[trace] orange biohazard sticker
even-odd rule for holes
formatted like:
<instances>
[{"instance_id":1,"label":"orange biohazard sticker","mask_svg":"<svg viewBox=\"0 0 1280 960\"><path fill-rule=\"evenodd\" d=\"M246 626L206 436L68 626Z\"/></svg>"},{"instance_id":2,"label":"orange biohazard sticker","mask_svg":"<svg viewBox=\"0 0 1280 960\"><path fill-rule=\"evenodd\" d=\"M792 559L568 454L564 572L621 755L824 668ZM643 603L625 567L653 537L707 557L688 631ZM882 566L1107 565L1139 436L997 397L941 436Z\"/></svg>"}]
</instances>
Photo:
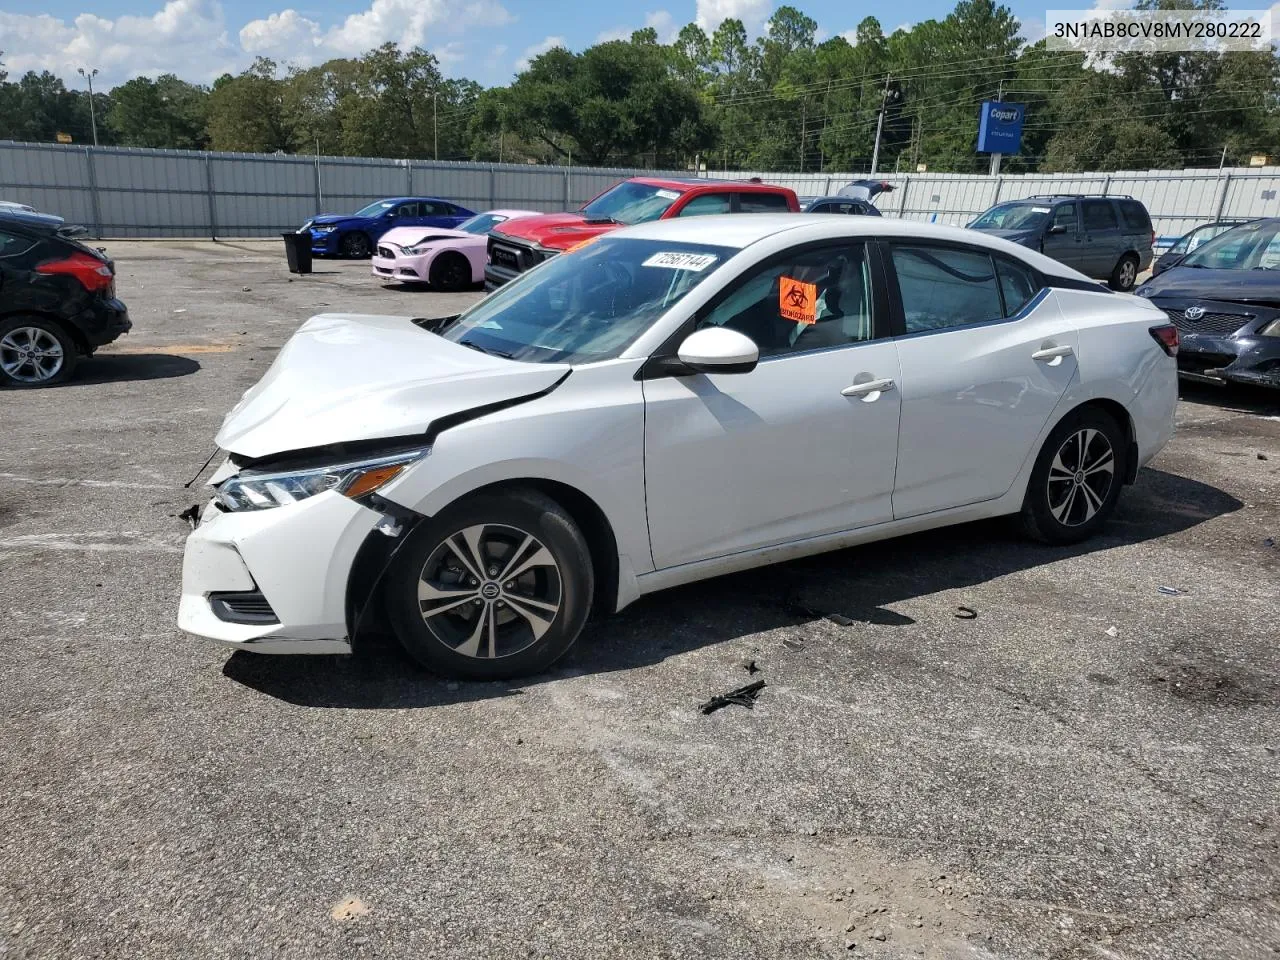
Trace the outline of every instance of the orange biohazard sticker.
<instances>
[{"instance_id":1,"label":"orange biohazard sticker","mask_svg":"<svg viewBox=\"0 0 1280 960\"><path fill-rule=\"evenodd\" d=\"M812 324L816 322L817 288L816 284L805 282L784 276L780 278L779 295L779 310L782 317L802 324Z\"/></svg>"}]
</instances>

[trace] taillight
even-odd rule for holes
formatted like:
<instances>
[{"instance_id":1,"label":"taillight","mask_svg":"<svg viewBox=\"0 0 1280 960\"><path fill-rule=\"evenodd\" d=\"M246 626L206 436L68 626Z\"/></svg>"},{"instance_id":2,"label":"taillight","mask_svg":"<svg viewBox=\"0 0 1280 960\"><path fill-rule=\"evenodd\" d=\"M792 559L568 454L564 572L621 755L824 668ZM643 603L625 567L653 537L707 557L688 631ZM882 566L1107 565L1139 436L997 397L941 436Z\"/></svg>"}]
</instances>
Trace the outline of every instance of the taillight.
<instances>
[{"instance_id":1,"label":"taillight","mask_svg":"<svg viewBox=\"0 0 1280 960\"><path fill-rule=\"evenodd\" d=\"M88 292L96 292L109 290L113 282L113 271L109 265L89 255L77 252L58 260L47 261L36 266L36 273L48 275L57 275L62 274L74 276Z\"/></svg>"},{"instance_id":2,"label":"taillight","mask_svg":"<svg viewBox=\"0 0 1280 960\"><path fill-rule=\"evenodd\" d=\"M1171 357L1177 357L1180 341L1178 329L1173 324L1165 324L1149 328L1150 334L1160 345L1166 354Z\"/></svg>"}]
</instances>

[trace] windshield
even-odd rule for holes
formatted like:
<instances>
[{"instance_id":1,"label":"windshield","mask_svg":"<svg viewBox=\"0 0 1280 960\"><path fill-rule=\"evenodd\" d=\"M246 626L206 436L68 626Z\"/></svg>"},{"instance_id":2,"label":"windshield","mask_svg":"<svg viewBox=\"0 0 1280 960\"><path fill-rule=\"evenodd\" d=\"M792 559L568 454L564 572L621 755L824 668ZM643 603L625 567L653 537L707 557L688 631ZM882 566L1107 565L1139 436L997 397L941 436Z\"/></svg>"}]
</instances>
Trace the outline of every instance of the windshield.
<instances>
[{"instance_id":1,"label":"windshield","mask_svg":"<svg viewBox=\"0 0 1280 960\"><path fill-rule=\"evenodd\" d=\"M581 213L589 220L613 220L629 225L659 219L680 195L680 191L630 181L626 181L605 192L582 208Z\"/></svg>"},{"instance_id":2,"label":"windshield","mask_svg":"<svg viewBox=\"0 0 1280 960\"><path fill-rule=\"evenodd\" d=\"M1227 230L1201 246L1182 260L1180 266L1223 270L1280 269L1280 218L1243 224Z\"/></svg>"},{"instance_id":3,"label":"windshield","mask_svg":"<svg viewBox=\"0 0 1280 960\"><path fill-rule=\"evenodd\" d=\"M974 229L985 230L1027 230L1036 228L1044 224L1051 212L1051 207L1018 202L998 205L987 211L969 226Z\"/></svg>"},{"instance_id":4,"label":"windshield","mask_svg":"<svg viewBox=\"0 0 1280 960\"><path fill-rule=\"evenodd\" d=\"M659 317L717 269L736 250L704 245L606 236L548 260L480 302L439 331L445 339L519 361L584 363L614 358Z\"/></svg>"},{"instance_id":5,"label":"windshield","mask_svg":"<svg viewBox=\"0 0 1280 960\"><path fill-rule=\"evenodd\" d=\"M394 201L383 200L375 202L356 212L353 216L371 218L378 217L396 205Z\"/></svg>"},{"instance_id":6,"label":"windshield","mask_svg":"<svg viewBox=\"0 0 1280 960\"><path fill-rule=\"evenodd\" d=\"M483 213L475 216L458 225L456 229L470 233L480 235L486 234L499 224L509 219L506 215Z\"/></svg>"},{"instance_id":7,"label":"windshield","mask_svg":"<svg viewBox=\"0 0 1280 960\"><path fill-rule=\"evenodd\" d=\"M1168 252L1177 255L1186 254L1196 250L1209 240L1238 224L1232 223L1215 223L1197 227L1177 241Z\"/></svg>"}]
</instances>

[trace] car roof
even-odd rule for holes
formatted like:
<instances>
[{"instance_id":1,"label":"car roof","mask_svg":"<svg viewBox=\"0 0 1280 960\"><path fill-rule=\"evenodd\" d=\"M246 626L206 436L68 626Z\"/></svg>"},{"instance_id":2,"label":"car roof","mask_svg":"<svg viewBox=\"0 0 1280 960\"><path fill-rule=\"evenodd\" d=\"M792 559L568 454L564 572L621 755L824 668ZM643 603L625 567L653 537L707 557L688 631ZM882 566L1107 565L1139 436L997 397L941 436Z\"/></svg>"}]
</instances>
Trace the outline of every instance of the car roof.
<instances>
[{"instance_id":1,"label":"car roof","mask_svg":"<svg viewBox=\"0 0 1280 960\"><path fill-rule=\"evenodd\" d=\"M724 189L728 187L749 192L754 191L781 192L790 189L779 185L749 180L736 180L701 178L664 178L640 176L629 178L631 182L636 182L659 187L673 187L685 190L689 188Z\"/></svg>"},{"instance_id":2,"label":"car roof","mask_svg":"<svg viewBox=\"0 0 1280 960\"><path fill-rule=\"evenodd\" d=\"M965 244L1013 256L1050 275L1086 279L1083 274L1038 252L977 230L883 217L853 217L842 215L780 213L714 215L682 219L657 220L619 230L612 236L675 242L698 243L735 249L743 249L766 238L782 233L791 233L796 243L833 239L867 237L930 240Z\"/></svg>"},{"instance_id":3,"label":"car roof","mask_svg":"<svg viewBox=\"0 0 1280 960\"><path fill-rule=\"evenodd\" d=\"M24 228L38 232L55 233L63 226L65 221L61 218L56 216L37 213L32 213L12 208L0 207L0 224L12 227Z\"/></svg>"}]
</instances>

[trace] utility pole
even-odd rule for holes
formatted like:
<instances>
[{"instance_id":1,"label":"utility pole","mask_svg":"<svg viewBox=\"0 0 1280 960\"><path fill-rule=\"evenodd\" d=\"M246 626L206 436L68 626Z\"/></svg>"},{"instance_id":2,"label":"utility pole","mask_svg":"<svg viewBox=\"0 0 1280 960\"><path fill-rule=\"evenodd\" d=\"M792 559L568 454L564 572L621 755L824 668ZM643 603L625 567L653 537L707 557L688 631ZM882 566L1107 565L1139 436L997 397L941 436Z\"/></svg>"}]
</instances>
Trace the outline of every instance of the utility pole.
<instances>
[{"instance_id":1,"label":"utility pole","mask_svg":"<svg viewBox=\"0 0 1280 960\"><path fill-rule=\"evenodd\" d=\"M800 137L799 156L799 168L800 172L804 172L805 150L805 144L807 120L807 97L802 103L802 121Z\"/></svg>"},{"instance_id":2,"label":"utility pole","mask_svg":"<svg viewBox=\"0 0 1280 960\"><path fill-rule=\"evenodd\" d=\"M999 175L1002 157L1001 153L993 153L991 157L990 175L995 176ZM1003 102L1003 86L1004 80L1000 79L998 86L997 102Z\"/></svg>"},{"instance_id":3,"label":"utility pole","mask_svg":"<svg viewBox=\"0 0 1280 960\"><path fill-rule=\"evenodd\" d=\"M433 160L438 160L438 91L433 89Z\"/></svg>"},{"instance_id":4,"label":"utility pole","mask_svg":"<svg viewBox=\"0 0 1280 960\"><path fill-rule=\"evenodd\" d=\"M84 68L79 68L77 72L81 76L87 80L89 92L89 102L91 117L91 123L94 146L98 146L98 136L96 126L96 111L94 101L93 86L92 82L94 77L98 75L99 71L95 68L87 72Z\"/></svg>"},{"instance_id":5,"label":"utility pole","mask_svg":"<svg viewBox=\"0 0 1280 960\"><path fill-rule=\"evenodd\" d=\"M882 101L878 118L870 172L873 177L877 171L883 124L889 93L890 77L887 73L882 96Z\"/></svg>"}]
</instances>

